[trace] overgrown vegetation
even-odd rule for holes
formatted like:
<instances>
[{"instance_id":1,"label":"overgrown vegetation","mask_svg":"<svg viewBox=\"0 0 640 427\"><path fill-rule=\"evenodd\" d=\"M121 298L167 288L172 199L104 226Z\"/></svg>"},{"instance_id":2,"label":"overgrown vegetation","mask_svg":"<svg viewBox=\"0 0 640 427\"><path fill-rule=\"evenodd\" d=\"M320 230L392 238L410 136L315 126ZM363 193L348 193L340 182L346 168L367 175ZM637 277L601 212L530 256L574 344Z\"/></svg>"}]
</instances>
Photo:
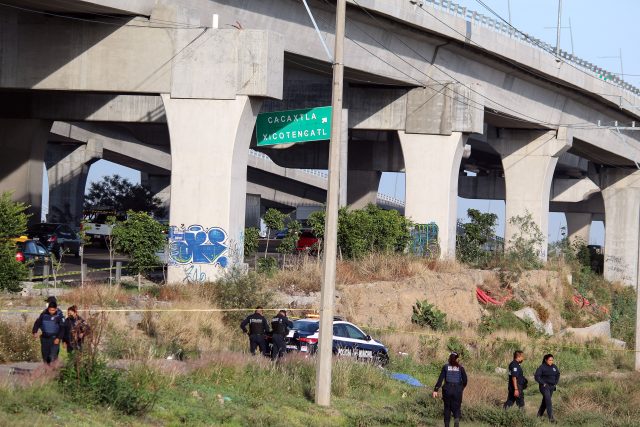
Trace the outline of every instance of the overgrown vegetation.
<instances>
[{"instance_id":1,"label":"overgrown vegetation","mask_svg":"<svg viewBox=\"0 0 640 427\"><path fill-rule=\"evenodd\" d=\"M457 236L457 249L456 253L459 260L470 265L481 267L486 266L493 254L487 246L491 243L495 243L496 238L495 233L495 229L497 222L497 215L490 213L483 213L475 209L468 209L467 214L470 221L461 225L463 231L462 235Z\"/></svg>"},{"instance_id":2,"label":"overgrown vegetation","mask_svg":"<svg viewBox=\"0 0 640 427\"><path fill-rule=\"evenodd\" d=\"M142 275L149 271L153 270L159 263L157 253L162 250L165 244L166 238L164 234L165 227L145 212L140 212L128 211L126 220L117 224L113 229L112 233L114 240L116 250L129 256L130 260L127 267L134 274Z\"/></svg>"},{"instance_id":3,"label":"overgrown vegetation","mask_svg":"<svg viewBox=\"0 0 640 427\"><path fill-rule=\"evenodd\" d=\"M244 235L244 256L249 257L255 254L258 248L259 244L259 230L254 227L245 228Z\"/></svg>"},{"instance_id":4,"label":"overgrown vegetation","mask_svg":"<svg viewBox=\"0 0 640 427\"><path fill-rule=\"evenodd\" d=\"M447 325L446 320L446 314L437 309L433 304L428 303L425 299L424 301L416 301L416 304L412 307L413 313L411 319L412 323L416 324L423 327L428 327L434 330L441 330L445 329Z\"/></svg>"},{"instance_id":5,"label":"overgrown vegetation","mask_svg":"<svg viewBox=\"0 0 640 427\"><path fill-rule=\"evenodd\" d=\"M370 205L363 209L352 210L345 207L339 210L338 225L338 245L340 253L345 259L361 259L371 253L382 253L403 252L409 243L411 222L395 210L383 210L374 205ZM321 239L324 235L324 210L312 214L309 222L314 234Z\"/></svg>"},{"instance_id":6,"label":"overgrown vegetation","mask_svg":"<svg viewBox=\"0 0 640 427\"><path fill-rule=\"evenodd\" d=\"M267 240L264 254L264 258L267 258L267 255L269 246L269 242L271 238L271 232L281 230L284 228L284 222L286 215L274 208L269 208L265 213L263 217L263 221L265 222L267 229Z\"/></svg>"},{"instance_id":7,"label":"overgrown vegetation","mask_svg":"<svg viewBox=\"0 0 640 427\"><path fill-rule=\"evenodd\" d=\"M5 192L0 195L0 290L6 290L12 292L19 292L21 288L20 282L27 277L27 270L24 264L16 260L16 245L14 239L23 235L26 233L28 216L25 212L28 207L22 203L17 203L12 200L12 193Z\"/></svg>"}]
</instances>

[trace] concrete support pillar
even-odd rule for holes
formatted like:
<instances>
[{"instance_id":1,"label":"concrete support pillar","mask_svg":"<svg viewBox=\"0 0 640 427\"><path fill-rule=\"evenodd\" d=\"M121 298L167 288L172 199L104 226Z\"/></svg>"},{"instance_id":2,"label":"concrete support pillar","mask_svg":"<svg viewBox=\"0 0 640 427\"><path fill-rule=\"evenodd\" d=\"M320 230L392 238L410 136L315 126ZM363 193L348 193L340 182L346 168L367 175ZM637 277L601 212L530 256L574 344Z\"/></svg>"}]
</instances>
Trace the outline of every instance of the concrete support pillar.
<instances>
[{"instance_id":1,"label":"concrete support pillar","mask_svg":"<svg viewBox=\"0 0 640 427\"><path fill-rule=\"evenodd\" d=\"M141 172L141 185L150 190L152 194L160 199L161 205L165 211L163 219L168 218L170 205L171 179L171 175L158 175L145 172Z\"/></svg>"},{"instance_id":2,"label":"concrete support pillar","mask_svg":"<svg viewBox=\"0 0 640 427\"><path fill-rule=\"evenodd\" d=\"M585 244L589 244L591 225L593 214L589 213L573 213L567 212L565 214L567 225L567 235L571 243L579 242Z\"/></svg>"},{"instance_id":3,"label":"concrete support pillar","mask_svg":"<svg viewBox=\"0 0 640 427\"><path fill-rule=\"evenodd\" d=\"M463 154L467 136L459 132L454 132L450 135L440 135L408 134L403 131L398 131L404 158L406 178L405 216L416 223L423 224L434 222L439 226L439 240L442 258L455 258L458 181L460 165Z\"/></svg>"},{"instance_id":4,"label":"concrete support pillar","mask_svg":"<svg viewBox=\"0 0 640 427\"><path fill-rule=\"evenodd\" d=\"M14 201L24 202L31 207L27 211L31 214L30 223L39 223L41 218L43 164L47 141L52 122L43 120L24 120L0 119L0 176L0 192L12 191Z\"/></svg>"},{"instance_id":5,"label":"concrete support pillar","mask_svg":"<svg viewBox=\"0 0 640 427\"><path fill-rule=\"evenodd\" d=\"M640 170L606 169L600 172L600 178L606 218L605 247L604 278L611 281L617 281L630 286L636 286L638 276L640 212Z\"/></svg>"},{"instance_id":6,"label":"concrete support pillar","mask_svg":"<svg viewBox=\"0 0 640 427\"><path fill-rule=\"evenodd\" d=\"M517 226L510 224L509 220L517 216L523 216L530 213L534 222L538 225L543 237L543 241L539 250L541 260L547 260L549 203L552 179L559 156L571 147L566 137L566 131L563 127L558 131L508 130L500 129L496 138L488 138L489 144L500 154L504 171L506 188L506 196L505 205L506 209L505 240L508 246L510 241L521 232Z\"/></svg>"},{"instance_id":7,"label":"concrete support pillar","mask_svg":"<svg viewBox=\"0 0 640 427\"><path fill-rule=\"evenodd\" d=\"M347 197L347 204L353 209L360 209L365 207L369 204L373 204L376 205L379 185L382 173L379 171L372 171L348 170Z\"/></svg>"},{"instance_id":8,"label":"concrete support pillar","mask_svg":"<svg viewBox=\"0 0 640 427\"><path fill-rule=\"evenodd\" d=\"M45 158L45 164L47 169L49 185L49 211L46 221L67 223L79 228L82 218L83 204L86 182L90 165L102 157L101 148L91 141L86 144L66 144L48 143Z\"/></svg>"},{"instance_id":9,"label":"concrete support pillar","mask_svg":"<svg viewBox=\"0 0 640 427\"><path fill-rule=\"evenodd\" d=\"M229 100L193 99L177 99L162 95L166 113L171 142L172 162L170 219L170 254L168 274L168 282L199 282L216 279L224 270L242 262L243 258L247 163L250 142L257 114L260 110L261 100L242 95Z\"/></svg>"}]
</instances>

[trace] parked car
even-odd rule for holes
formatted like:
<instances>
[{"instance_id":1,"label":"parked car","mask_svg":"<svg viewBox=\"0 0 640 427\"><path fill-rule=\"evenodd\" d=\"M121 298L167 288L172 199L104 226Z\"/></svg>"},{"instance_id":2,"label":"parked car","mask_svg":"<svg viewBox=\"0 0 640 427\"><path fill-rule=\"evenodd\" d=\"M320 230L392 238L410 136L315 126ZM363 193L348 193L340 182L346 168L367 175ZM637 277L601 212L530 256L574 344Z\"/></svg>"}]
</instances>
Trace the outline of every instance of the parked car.
<instances>
[{"instance_id":1,"label":"parked car","mask_svg":"<svg viewBox=\"0 0 640 427\"><path fill-rule=\"evenodd\" d=\"M346 321L339 317L335 317L333 324L333 354L340 357L348 357L377 364L383 366L389 362L388 350L381 342L377 341L367 334L354 324ZM319 334L319 318L306 318L294 321L287 338L287 350L296 351L312 355L317 351Z\"/></svg>"},{"instance_id":2,"label":"parked car","mask_svg":"<svg viewBox=\"0 0 640 427\"><path fill-rule=\"evenodd\" d=\"M55 223L40 223L30 227L27 232L28 237L41 243L46 247L49 252L53 254L58 258L62 257L62 252L72 254L77 257L79 256L81 243L80 239L76 232L69 226L65 224Z\"/></svg>"},{"instance_id":3,"label":"parked car","mask_svg":"<svg viewBox=\"0 0 640 427\"><path fill-rule=\"evenodd\" d=\"M319 239L310 231L302 231L300 234L299 239L296 246L296 250L301 252L304 251L308 251L315 254L318 250L318 245Z\"/></svg>"},{"instance_id":4,"label":"parked car","mask_svg":"<svg viewBox=\"0 0 640 427\"><path fill-rule=\"evenodd\" d=\"M24 236L16 240L16 253L15 257L16 261L26 264L32 270L34 276L42 275L44 270L44 265L49 263L50 259L50 253L44 245L37 241L27 238Z\"/></svg>"},{"instance_id":5,"label":"parked car","mask_svg":"<svg viewBox=\"0 0 640 427\"><path fill-rule=\"evenodd\" d=\"M108 218L113 217L117 220L122 220L126 219L126 215L119 214L113 210L103 209L85 210L84 213L84 221L82 225L83 231L92 243L96 242L106 247L106 239L112 234L113 225L109 223Z\"/></svg>"}]
</instances>

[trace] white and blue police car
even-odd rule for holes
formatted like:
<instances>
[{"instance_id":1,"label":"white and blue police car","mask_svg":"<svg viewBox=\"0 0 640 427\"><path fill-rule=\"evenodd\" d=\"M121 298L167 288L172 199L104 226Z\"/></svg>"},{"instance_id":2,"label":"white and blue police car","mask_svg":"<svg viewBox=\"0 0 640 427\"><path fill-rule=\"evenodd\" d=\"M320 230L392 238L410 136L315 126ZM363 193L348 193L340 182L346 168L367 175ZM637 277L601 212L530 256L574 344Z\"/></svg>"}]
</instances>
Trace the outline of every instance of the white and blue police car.
<instances>
[{"instance_id":1,"label":"white and blue police car","mask_svg":"<svg viewBox=\"0 0 640 427\"><path fill-rule=\"evenodd\" d=\"M361 361L365 361L384 366L389 362L388 350L381 342L377 341L363 331L357 326L338 317L334 317L333 328L333 354L340 357L349 357ZM297 351L311 355L317 351L319 332L319 319L311 317L293 321L293 325L288 334L287 347L289 351Z\"/></svg>"}]
</instances>

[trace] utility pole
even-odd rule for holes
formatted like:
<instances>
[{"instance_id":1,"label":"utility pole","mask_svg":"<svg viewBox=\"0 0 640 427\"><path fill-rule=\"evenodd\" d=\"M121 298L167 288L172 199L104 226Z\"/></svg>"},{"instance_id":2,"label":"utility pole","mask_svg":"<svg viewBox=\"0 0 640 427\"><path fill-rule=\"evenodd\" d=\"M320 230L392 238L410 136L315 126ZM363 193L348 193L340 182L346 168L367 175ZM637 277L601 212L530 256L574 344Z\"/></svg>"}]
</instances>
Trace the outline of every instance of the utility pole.
<instances>
[{"instance_id":1,"label":"utility pole","mask_svg":"<svg viewBox=\"0 0 640 427\"><path fill-rule=\"evenodd\" d=\"M640 243L639 243L637 256L638 260L636 266L636 318L635 341L635 371L640 371L640 282ZM637 237L640 239L640 230ZM639 216L639 222L640 220L640 214Z\"/></svg>"},{"instance_id":2,"label":"utility pole","mask_svg":"<svg viewBox=\"0 0 640 427\"><path fill-rule=\"evenodd\" d=\"M333 328L333 314L337 251L337 237L340 184L339 172L341 163L340 158L341 153L343 88L344 66L344 45L346 10L346 0L337 0L334 62L333 67L332 110L332 117L329 154L329 173L323 257L323 269L321 294L319 337L316 376L315 403L321 406L330 406L331 391Z\"/></svg>"},{"instance_id":3,"label":"utility pole","mask_svg":"<svg viewBox=\"0 0 640 427\"><path fill-rule=\"evenodd\" d=\"M561 24L562 4L562 0L558 0L558 16L557 31L556 52L556 56L560 57L559 56L560 47L561 29Z\"/></svg>"},{"instance_id":4,"label":"utility pole","mask_svg":"<svg viewBox=\"0 0 640 427\"><path fill-rule=\"evenodd\" d=\"M511 13L511 7L510 0L507 0L508 6L508 21L510 25L512 24Z\"/></svg>"}]
</instances>

